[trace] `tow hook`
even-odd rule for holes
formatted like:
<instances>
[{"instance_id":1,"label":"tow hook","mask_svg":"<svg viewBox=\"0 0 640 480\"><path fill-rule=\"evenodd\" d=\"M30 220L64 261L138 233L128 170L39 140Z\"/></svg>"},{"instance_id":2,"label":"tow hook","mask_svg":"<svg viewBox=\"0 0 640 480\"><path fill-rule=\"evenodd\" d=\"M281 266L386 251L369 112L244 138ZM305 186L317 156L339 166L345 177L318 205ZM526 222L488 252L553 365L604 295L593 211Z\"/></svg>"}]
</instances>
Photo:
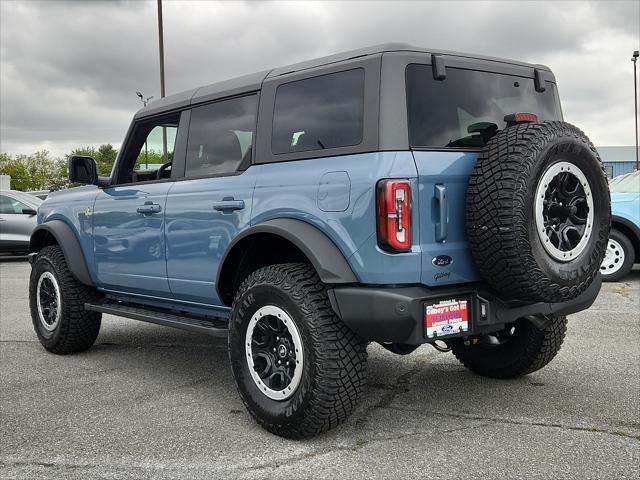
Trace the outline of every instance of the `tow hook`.
<instances>
[{"instance_id":1,"label":"tow hook","mask_svg":"<svg viewBox=\"0 0 640 480\"><path fill-rule=\"evenodd\" d=\"M429 344L431 345L431 346L440 352L446 353L447 352L451 351L451 350L450 346L446 343L446 341L441 340L437 340Z\"/></svg>"}]
</instances>

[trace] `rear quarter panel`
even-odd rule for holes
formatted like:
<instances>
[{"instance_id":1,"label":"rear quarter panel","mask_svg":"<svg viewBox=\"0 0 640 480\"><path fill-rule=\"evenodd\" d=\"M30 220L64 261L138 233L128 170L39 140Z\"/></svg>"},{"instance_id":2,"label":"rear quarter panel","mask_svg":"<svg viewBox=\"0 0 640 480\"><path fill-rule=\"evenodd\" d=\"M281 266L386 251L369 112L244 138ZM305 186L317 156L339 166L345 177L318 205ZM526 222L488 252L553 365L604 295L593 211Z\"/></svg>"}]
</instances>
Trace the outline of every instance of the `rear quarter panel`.
<instances>
[{"instance_id":1,"label":"rear quarter panel","mask_svg":"<svg viewBox=\"0 0 640 480\"><path fill-rule=\"evenodd\" d=\"M255 189L251 224L255 225L276 218L292 218L301 220L315 226L330 238L343 254L360 282L374 284L419 283L421 274L421 258L419 246L419 230L413 229L414 250L403 254L389 254L377 247L375 195L377 181L384 178L405 178L411 180L415 192L417 188L416 168L411 152L376 152L369 153L265 164L261 165ZM418 224L418 208L414 208L414 225Z\"/></svg>"}]
</instances>

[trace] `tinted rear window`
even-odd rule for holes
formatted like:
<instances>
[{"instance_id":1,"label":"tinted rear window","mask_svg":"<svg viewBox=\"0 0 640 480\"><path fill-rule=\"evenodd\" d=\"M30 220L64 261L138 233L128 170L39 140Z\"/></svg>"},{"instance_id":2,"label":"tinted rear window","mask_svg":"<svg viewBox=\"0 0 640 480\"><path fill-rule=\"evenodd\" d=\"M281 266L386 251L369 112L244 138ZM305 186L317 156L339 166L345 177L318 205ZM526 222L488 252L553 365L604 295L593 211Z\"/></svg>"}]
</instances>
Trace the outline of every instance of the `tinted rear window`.
<instances>
[{"instance_id":1,"label":"tinted rear window","mask_svg":"<svg viewBox=\"0 0 640 480\"><path fill-rule=\"evenodd\" d=\"M536 114L540 120L558 120L562 118L554 84L547 82L545 92L536 92L533 79L486 72L447 68L445 81L434 81L431 65L412 64L407 67L406 76L409 131L410 146L458 148L478 148L483 146L497 129L505 128L504 116L511 113L524 112Z\"/></svg>"},{"instance_id":2,"label":"tinted rear window","mask_svg":"<svg viewBox=\"0 0 640 480\"><path fill-rule=\"evenodd\" d=\"M256 127L257 95L251 95L243 97L233 98L194 108L191 114L186 160L186 177L193 177L232 173L238 170L242 164L248 166L250 160L252 140Z\"/></svg>"},{"instance_id":3,"label":"tinted rear window","mask_svg":"<svg viewBox=\"0 0 640 480\"><path fill-rule=\"evenodd\" d=\"M277 88L273 123L272 152L278 154L325 149L357 145L362 142L364 113L364 69L356 69L347 71L324 75L284 84Z\"/></svg>"}]
</instances>

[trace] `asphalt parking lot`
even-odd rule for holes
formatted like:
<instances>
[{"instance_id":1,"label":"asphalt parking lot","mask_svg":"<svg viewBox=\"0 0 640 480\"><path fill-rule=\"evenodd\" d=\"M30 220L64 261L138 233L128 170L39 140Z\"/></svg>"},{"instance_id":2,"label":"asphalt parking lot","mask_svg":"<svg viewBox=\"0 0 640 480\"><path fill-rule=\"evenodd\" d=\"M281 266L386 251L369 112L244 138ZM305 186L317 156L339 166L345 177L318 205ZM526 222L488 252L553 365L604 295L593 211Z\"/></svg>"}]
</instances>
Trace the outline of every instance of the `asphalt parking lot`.
<instances>
[{"instance_id":1,"label":"asphalt parking lot","mask_svg":"<svg viewBox=\"0 0 640 480\"><path fill-rule=\"evenodd\" d=\"M640 271L636 270L622 283L606 284L592 309L570 316L568 337L558 357L547 368L521 379L502 381L483 379L464 370L450 353L443 354L425 345L407 357L396 356L374 345L369 347L369 383L362 402L348 423L320 437L304 441L287 441L262 431L246 413L233 385L224 341L106 315L96 346L80 355L55 356L42 349L33 332L27 306L28 262L0 260L0 478L544 478L639 478L640 470Z\"/></svg>"}]
</instances>

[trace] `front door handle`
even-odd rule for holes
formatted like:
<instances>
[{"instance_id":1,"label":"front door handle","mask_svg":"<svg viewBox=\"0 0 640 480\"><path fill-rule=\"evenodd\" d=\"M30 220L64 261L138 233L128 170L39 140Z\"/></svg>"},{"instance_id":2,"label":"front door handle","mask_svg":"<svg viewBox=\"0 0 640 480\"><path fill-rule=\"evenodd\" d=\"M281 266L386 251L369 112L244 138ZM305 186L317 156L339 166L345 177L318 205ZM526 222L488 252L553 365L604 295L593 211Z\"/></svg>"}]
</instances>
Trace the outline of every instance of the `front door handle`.
<instances>
[{"instance_id":1,"label":"front door handle","mask_svg":"<svg viewBox=\"0 0 640 480\"><path fill-rule=\"evenodd\" d=\"M445 186L441 184L436 184L434 193L437 205L437 209L438 219L435 223L435 241L445 243L447 235L447 226L449 218L448 203Z\"/></svg>"},{"instance_id":2,"label":"front door handle","mask_svg":"<svg viewBox=\"0 0 640 480\"><path fill-rule=\"evenodd\" d=\"M143 215L159 213L161 210L161 206L158 204L156 204L151 201L146 201L145 204L137 208L137 212L143 214Z\"/></svg>"},{"instance_id":3,"label":"front door handle","mask_svg":"<svg viewBox=\"0 0 640 480\"><path fill-rule=\"evenodd\" d=\"M221 200L214 202L213 205L214 210L219 211L223 213L230 213L236 210L240 210L244 209L245 205L244 200L236 200L232 197L226 197Z\"/></svg>"}]
</instances>

